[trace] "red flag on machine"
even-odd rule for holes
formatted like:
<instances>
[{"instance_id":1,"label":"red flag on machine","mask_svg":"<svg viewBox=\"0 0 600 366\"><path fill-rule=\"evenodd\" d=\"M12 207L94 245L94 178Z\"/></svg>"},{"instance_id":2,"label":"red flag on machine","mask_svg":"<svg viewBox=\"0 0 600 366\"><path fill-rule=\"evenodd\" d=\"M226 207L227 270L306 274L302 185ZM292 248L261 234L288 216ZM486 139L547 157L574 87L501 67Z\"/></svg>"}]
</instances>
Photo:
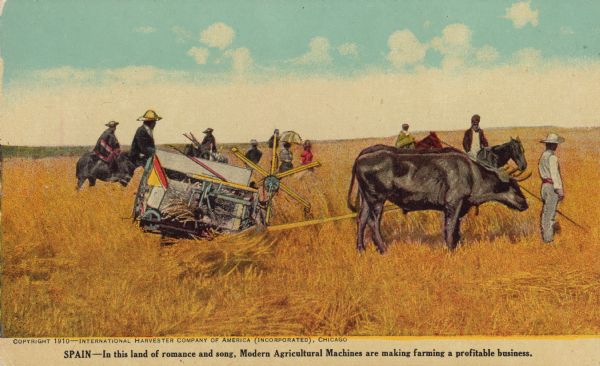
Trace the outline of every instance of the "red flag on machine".
<instances>
[{"instance_id":1,"label":"red flag on machine","mask_svg":"<svg viewBox=\"0 0 600 366\"><path fill-rule=\"evenodd\" d=\"M165 189L168 188L168 180L165 173L163 168L157 155L154 155L152 165L152 169L149 176L147 181L149 186L161 186Z\"/></svg>"}]
</instances>

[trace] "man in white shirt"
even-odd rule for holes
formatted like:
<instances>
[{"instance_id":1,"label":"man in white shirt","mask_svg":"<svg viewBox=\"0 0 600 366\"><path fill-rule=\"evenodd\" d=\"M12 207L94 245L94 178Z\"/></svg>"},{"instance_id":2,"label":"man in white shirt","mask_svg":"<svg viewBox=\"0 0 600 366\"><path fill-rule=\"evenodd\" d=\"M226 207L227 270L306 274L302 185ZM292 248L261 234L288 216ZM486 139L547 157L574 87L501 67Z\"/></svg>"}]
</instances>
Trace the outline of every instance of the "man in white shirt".
<instances>
[{"instance_id":1,"label":"man in white shirt","mask_svg":"<svg viewBox=\"0 0 600 366\"><path fill-rule=\"evenodd\" d=\"M489 146L488 142L483 131L479 126L480 120L480 116L476 114L472 116L471 121L471 128L465 131L463 139L463 146L464 150L472 159L477 160L478 153L482 149Z\"/></svg>"},{"instance_id":2,"label":"man in white shirt","mask_svg":"<svg viewBox=\"0 0 600 366\"><path fill-rule=\"evenodd\" d=\"M548 243L552 242L555 229L555 219L558 202L564 198L564 193L558 160L556 152L559 143L565 142L563 138L554 133L550 133L545 139L539 142L544 143L546 148L542 154L539 161L539 172L542 180L541 195L543 202L543 207L541 217L541 224L542 238L544 242Z\"/></svg>"}]
</instances>

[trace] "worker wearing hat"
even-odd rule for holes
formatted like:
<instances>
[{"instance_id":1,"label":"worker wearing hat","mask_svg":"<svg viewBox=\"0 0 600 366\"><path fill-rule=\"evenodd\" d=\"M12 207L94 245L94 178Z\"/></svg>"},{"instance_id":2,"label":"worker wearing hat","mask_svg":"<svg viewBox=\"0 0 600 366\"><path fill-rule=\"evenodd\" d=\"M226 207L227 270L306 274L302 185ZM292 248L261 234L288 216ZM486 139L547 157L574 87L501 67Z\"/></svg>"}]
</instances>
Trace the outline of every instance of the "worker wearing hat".
<instances>
[{"instance_id":1,"label":"worker wearing hat","mask_svg":"<svg viewBox=\"0 0 600 366\"><path fill-rule=\"evenodd\" d=\"M281 163L279 167L279 172L281 173L292 169L293 167L293 154L290 149L291 145L288 141L284 142L284 143L279 155L279 160Z\"/></svg>"},{"instance_id":2,"label":"worker wearing hat","mask_svg":"<svg viewBox=\"0 0 600 366\"><path fill-rule=\"evenodd\" d=\"M120 123L115 121L111 121L105 124L108 128L104 131L98 139L93 151L94 154L97 159L97 162L92 169L91 173L94 174L103 165L108 165L110 171L116 170L114 162L120 153L120 145L115 134L117 125Z\"/></svg>"},{"instance_id":3,"label":"worker wearing hat","mask_svg":"<svg viewBox=\"0 0 600 366\"><path fill-rule=\"evenodd\" d=\"M411 149L415 147L415 140L410 134L408 131L409 127L409 124L405 123L403 124L402 125L402 129L397 138L395 144L396 148L403 149Z\"/></svg>"},{"instance_id":4,"label":"worker wearing hat","mask_svg":"<svg viewBox=\"0 0 600 366\"><path fill-rule=\"evenodd\" d=\"M564 193L558 160L556 153L559 144L565 139L554 133L549 133L547 137L540 142L545 144L545 150L542 154L539 161L539 171L542 182L541 189L541 194L543 205L541 216L541 226L542 238L544 242L549 243L553 241L556 224L555 218L558 204L564 197Z\"/></svg>"},{"instance_id":5,"label":"worker wearing hat","mask_svg":"<svg viewBox=\"0 0 600 366\"><path fill-rule=\"evenodd\" d=\"M155 128L156 122L162 119L154 110L147 110L144 115L136 120L144 122L136 131L131 146L131 158L136 166L141 166L145 165L147 160L155 153L155 144L153 136L153 129Z\"/></svg>"},{"instance_id":6,"label":"worker wearing hat","mask_svg":"<svg viewBox=\"0 0 600 366\"><path fill-rule=\"evenodd\" d=\"M112 162L116 156L118 156L120 152L120 145L117 138L115 134L117 125L120 123L115 121L111 121L105 124L108 128L104 131L98 139L93 151L96 156L102 160L106 162Z\"/></svg>"},{"instance_id":7,"label":"worker wearing hat","mask_svg":"<svg viewBox=\"0 0 600 366\"><path fill-rule=\"evenodd\" d=\"M249 160L256 164L258 164L262 156L262 152L258 149L258 144L257 140L253 139L250 142L251 147L247 151L244 156Z\"/></svg>"},{"instance_id":8,"label":"worker wearing hat","mask_svg":"<svg viewBox=\"0 0 600 366\"><path fill-rule=\"evenodd\" d=\"M211 153L216 153L217 151L216 140L213 134L212 134L214 130L211 128L206 128L203 132L205 136L200 145L201 154L200 157L204 159L209 159Z\"/></svg>"},{"instance_id":9,"label":"worker wearing hat","mask_svg":"<svg viewBox=\"0 0 600 366\"><path fill-rule=\"evenodd\" d=\"M476 159L479 152L482 148L490 146L486 138L483 130L479 127L480 119L481 119L479 115L476 114L471 117L471 128L465 131L463 138L463 147L465 151L471 158Z\"/></svg>"}]
</instances>

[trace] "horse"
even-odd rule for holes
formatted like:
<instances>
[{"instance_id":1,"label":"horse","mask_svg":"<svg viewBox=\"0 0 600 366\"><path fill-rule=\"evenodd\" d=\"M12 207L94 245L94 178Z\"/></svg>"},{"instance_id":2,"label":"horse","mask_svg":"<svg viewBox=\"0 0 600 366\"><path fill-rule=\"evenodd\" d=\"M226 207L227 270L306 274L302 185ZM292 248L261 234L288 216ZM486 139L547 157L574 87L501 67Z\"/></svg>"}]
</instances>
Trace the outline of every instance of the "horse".
<instances>
[{"instance_id":1,"label":"horse","mask_svg":"<svg viewBox=\"0 0 600 366\"><path fill-rule=\"evenodd\" d=\"M415 149L420 150L434 149L439 149L443 148L441 140L439 138L435 132L431 131L428 136L427 136L421 140L415 143Z\"/></svg>"},{"instance_id":2,"label":"horse","mask_svg":"<svg viewBox=\"0 0 600 366\"><path fill-rule=\"evenodd\" d=\"M132 177L136 166L131 160L128 152L124 152L118 155L115 162L115 169L110 169L109 164L100 164L94 169L98 161L98 159L93 152L85 152L76 163L76 174L77 182L76 189L80 190L87 179L89 182L89 186L93 187L98 179L109 182L119 182L122 186L127 186Z\"/></svg>"},{"instance_id":3,"label":"horse","mask_svg":"<svg viewBox=\"0 0 600 366\"><path fill-rule=\"evenodd\" d=\"M517 166L518 170L523 171L527 168L527 162L525 156L523 146L518 136L515 140L511 137L510 141L503 144L484 148L479 151L477 155L477 159L484 164L497 169L502 167L507 164L509 160L513 160Z\"/></svg>"}]
</instances>

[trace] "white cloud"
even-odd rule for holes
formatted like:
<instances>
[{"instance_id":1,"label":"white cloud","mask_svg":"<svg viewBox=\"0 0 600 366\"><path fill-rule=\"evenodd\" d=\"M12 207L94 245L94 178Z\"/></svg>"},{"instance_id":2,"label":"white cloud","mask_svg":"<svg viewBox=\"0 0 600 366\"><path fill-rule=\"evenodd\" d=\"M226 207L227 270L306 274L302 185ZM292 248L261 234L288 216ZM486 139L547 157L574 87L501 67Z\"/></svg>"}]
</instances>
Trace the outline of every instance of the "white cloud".
<instances>
[{"instance_id":1,"label":"white cloud","mask_svg":"<svg viewBox=\"0 0 600 366\"><path fill-rule=\"evenodd\" d=\"M0 0L0 16L2 15L3 11L3 9L5 5L8 0Z\"/></svg>"},{"instance_id":2,"label":"white cloud","mask_svg":"<svg viewBox=\"0 0 600 366\"><path fill-rule=\"evenodd\" d=\"M460 23L455 23L447 26L443 29L441 37L436 37L431 41L431 46L445 55L465 55L471 48L471 31L469 27Z\"/></svg>"},{"instance_id":3,"label":"white cloud","mask_svg":"<svg viewBox=\"0 0 600 366\"><path fill-rule=\"evenodd\" d=\"M112 119L132 122L119 125L119 140L130 142L139 124L134 122L146 109L153 108L166 120L165 124L157 127L155 138L158 144L182 142L181 131L196 131L199 111L219 127L219 137L221 142L237 142L271 134L274 127L282 128L282 121L298 121L302 115L302 123L293 126L305 138L333 139L391 135L397 132L397 116L413 121L421 131L462 129L474 111L480 114L487 127L536 125L579 126L598 126L598 113L600 62L589 60L587 64L543 64L533 73L520 67L508 65L472 70L460 75L447 74L442 70L430 69L414 74L377 72L349 77L304 76L284 78L278 77L247 82L243 79L197 81L193 72L170 79L171 70L154 70L155 77L142 84L124 83L117 79L102 83L93 82L84 87L69 80L59 87L52 87L28 73L32 83L13 85L7 90L2 108L3 120L20 123L0 123L1 140L17 145L72 145L93 144L103 127L102 122ZM445 135L457 142L463 136L458 133ZM523 103L534 98L544 103ZM236 100L236 108L231 108L231 100ZM122 76L130 75L133 70L128 69ZM377 122L377 130L373 130L373 121ZM410 92L406 92L406 85L411 85ZM239 121L244 121L244 128L240 128Z\"/></svg>"},{"instance_id":4,"label":"white cloud","mask_svg":"<svg viewBox=\"0 0 600 366\"><path fill-rule=\"evenodd\" d=\"M0 98L2 97L3 87L3 80L4 66L4 62L2 58L0 56ZM1 8L0 10L1 12Z\"/></svg>"},{"instance_id":5,"label":"white cloud","mask_svg":"<svg viewBox=\"0 0 600 366\"><path fill-rule=\"evenodd\" d=\"M224 49L229 46L232 42L235 36L235 31L229 26L221 22L213 24L201 32L200 37L200 41L209 46L215 48Z\"/></svg>"},{"instance_id":6,"label":"white cloud","mask_svg":"<svg viewBox=\"0 0 600 366\"><path fill-rule=\"evenodd\" d=\"M155 28L151 26L141 26L134 29L134 31L138 33L142 33L147 34L152 33L156 31L156 28Z\"/></svg>"},{"instance_id":7,"label":"white cloud","mask_svg":"<svg viewBox=\"0 0 600 366\"><path fill-rule=\"evenodd\" d=\"M467 59L473 51L471 43L471 31L469 27L461 23L449 24L444 28L440 37L435 37L431 42L431 47L440 52L445 57L442 61L442 68L450 70L461 68L465 65Z\"/></svg>"},{"instance_id":8,"label":"white cloud","mask_svg":"<svg viewBox=\"0 0 600 366\"><path fill-rule=\"evenodd\" d=\"M232 50L228 50L223 54L227 57L230 57L232 60L232 67L235 72L240 74L246 72L252 66L253 62L249 49L242 47L244 48L239 48Z\"/></svg>"},{"instance_id":9,"label":"white cloud","mask_svg":"<svg viewBox=\"0 0 600 366\"><path fill-rule=\"evenodd\" d=\"M309 43L309 48L308 52L301 56L293 60L294 63L307 65L310 64L330 64L332 60L330 53L330 49L331 47L328 39L324 37L318 36L311 39Z\"/></svg>"},{"instance_id":10,"label":"white cloud","mask_svg":"<svg viewBox=\"0 0 600 366\"><path fill-rule=\"evenodd\" d=\"M407 65L411 65L419 63L424 59L428 48L426 44L421 43L411 31L404 29L406 30L397 31L391 34L388 39L388 46L390 50L386 58L396 67L401 68Z\"/></svg>"},{"instance_id":11,"label":"white cloud","mask_svg":"<svg viewBox=\"0 0 600 366\"><path fill-rule=\"evenodd\" d=\"M38 70L33 72L34 78L49 81L66 81L77 82L88 81L94 79L97 75L95 71L88 69L79 69L68 66L64 66L58 68Z\"/></svg>"},{"instance_id":12,"label":"white cloud","mask_svg":"<svg viewBox=\"0 0 600 366\"><path fill-rule=\"evenodd\" d=\"M493 47L489 45L485 45L475 51L475 56L476 60L483 63L487 63L492 62L498 59L499 55L498 51Z\"/></svg>"},{"instance_id":13,"label":"white cloud","mask_svg":"<svg viewBox=\"0 0 600 366\"><path fill-rule=\"evenodd\" d=\"M449 72L463 71L465 67L465 58L461 56L453 55L447 55L442 59L441 64L442 69Z\"/></svg>"},{"instance_id":14,"label":"white cloud","mask_svg":"<svg viewBox=\"0 0 600 366\"><path fill-rule=\"evenodd\" d=\"M68 84L79 85L90 83L96 83L101 84L115 82L126 84L132 84L148 82L154 80L173 80L183 78L184 73L180 71L167 71L151 66L130 66L121 68L107 69L80 69L67 66L57 68L36 70L31 73L31 80L37 83L42 82L42 84L46 83L64 85Z\"/></svg>"},{"instance_id":15,"label":"white cloud","mask_svg":"<svg viewBox=\"0 0 600 366\"><path fill-rule=\"evenodd\" d=\"M110 81L117 81L131 83L141 83L150 81L156 79L163 70L150 66L129 66L129 67L114 69L109 69L101 72L101 77L106 79Z\"/></svg>"},{"instance_id":16,"label":"white cloud","mask_svg":"<svg viewBox=\"0 0 600 366\"><path fill-rule=\"evenodd\" d=\"M523 28L529 23L535 27L538 25L539 10L532 10L530 6L530 1L523 1L512 4L510 8L506 8L506 12L504 18L508 19L512 21L515 28Z\"/></svg>"},{"instance_id":17,"label":"white cloud","mask_svg":"<svg viewBox=\"0 0 600 366\"><path fill-rule=\"evenodd\" d=\"M192 33L184 28L179 26L175 26L171 28L171 31L175 34L177 43L184 43L191 39L192 37Z\"/></svg>"},{"instance_id":18,"label":"white cloud","mask_svg":"<svg viewBox=\"0 0 600 366\"><path fill-rule=\"evenodd\" d=\"M571 27L565 26L561 26L559 33L562 35L571 35L575 34L575 33Z\"/></svg>"},{"instance_id":19,"label":"white cloud","mask_svg":"<svg viewBox=\"0 0 600 366\"><path fill-rule=\"evenodd\" d=\"M354 43L349 43L344 43L337 47L337 49L340 55L345 56L351 56L355 57L358 56L358 46Z\"/></svg>"},{"instance_id":20,"label":"white cloud","mask_svg":"<svg viewBox=\"0 0 600 366\"><path fill-rule=\"evenodd\" d=\"M498 59L500 55L497 49L490 45L485 45L479 48L473 46L471 42L472 38L472 32L469 27L464 24L458 23L448 25L444 28L441 35L432 39L430 43L431 47L439 52L443 57L441 64L441 68L448 71L455 72L461 70L465 71L467 67L476 66L481 66L492 63Z\"/></svg>"},{"instance_id":21,"label":"white cloud","mask_svg":"<svg viewBox=\"0 0 600 366\"><path fill-rule=\"evenodd\" d=\"M538 65L541 61L541 51L537 49L531 48L524 48L514 53L513 58L516 64L523 66L529 67Z\"/></svg>"},{"instance_id":22,"label":"white cloud","mask_svg":"<svg viewBox=\"0 0 600 366\"><path fill-rule=\"evenodd\" d=\"M202 65L207 63L207 61L209 54L209 50L206 48L204 48L193 47L188 50L187 54L195 59L196 63Z\"/></svg>"},{"instance_id":23,"label":"white cloud","mask_svg":"<svg viewBox=\"0 0 600 366\"><path fill-rule=\"evenodd\" d=\"M492 63L498 59L500 55L496 48L490 45L485 45L480 48L473 47L472 42L472 32L470 28L464 24L460 23L455 23L446 26L442 31L440 35L425 43L421 43L411 31L407 29L392 33L388 39L389 52L386 58L396 67L401 68L412 65L415 71L422 70L422 66L428 68L421 63L425 58L428 50L432 49L438 52L442 55L442 59L440 63L440 68L454 73L458 71L464 71L471 66L481 66Z\"/></svg>"}]
</instances>

